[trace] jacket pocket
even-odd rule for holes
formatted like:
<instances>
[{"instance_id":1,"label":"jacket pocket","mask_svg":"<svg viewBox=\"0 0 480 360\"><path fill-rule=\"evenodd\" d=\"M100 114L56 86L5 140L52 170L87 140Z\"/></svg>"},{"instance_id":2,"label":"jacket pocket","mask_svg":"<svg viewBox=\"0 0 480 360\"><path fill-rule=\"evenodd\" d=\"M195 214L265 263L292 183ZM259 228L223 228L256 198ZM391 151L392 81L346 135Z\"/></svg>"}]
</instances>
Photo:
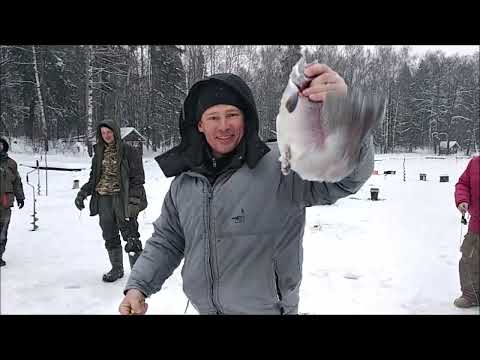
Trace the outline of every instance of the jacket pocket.
<instances>
[{"instance_id":1,"label":"jacket pocket","mask_svg":"<svg viewBox=\"0 0 480 360\"><path fill-rule=\"evenodd\" d=\"M211 288L207 279L206 270L205 258L203 244L205 237L201 236L200 240L196 243L186 242L184 252L183 265L181 269L182 285L183 290L188 299L193 303L198 310L208 307L208 303L211 296Z\"/></svg>"},{"instance_id":2,"label":"jacket pocket","mask_svg":"<svg viewBox=\"0 0 480 360\"><path fill-rule=\"evenodd\" d=\"M284 306L289 307L298 305L298 299L299 291L302 275L301 262L300 264L301 251L297 246L296 242L292 242L292 244L274 259L275 288L277 296Z\"/></svg>"},{"instance_id":3,"label":"jacket pocket","mask_svg":"<svg viewBox=\"0 0 480 360\"><path fill-rule=\"evenodd\" d=\"M273 293L277 300L280 302L282 301L282 292L280 288L279 279L278 267L277 262L275 259L273 262Z\"/></svg>"}]
</instances>

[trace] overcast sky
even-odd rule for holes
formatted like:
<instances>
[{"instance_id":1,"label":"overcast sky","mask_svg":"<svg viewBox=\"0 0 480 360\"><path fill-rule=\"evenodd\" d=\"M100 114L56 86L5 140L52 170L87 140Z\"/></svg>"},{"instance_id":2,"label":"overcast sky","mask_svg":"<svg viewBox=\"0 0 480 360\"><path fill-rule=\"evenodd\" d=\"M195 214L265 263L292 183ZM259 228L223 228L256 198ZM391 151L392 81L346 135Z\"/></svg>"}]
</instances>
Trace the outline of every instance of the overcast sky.
<instances>
[{"instance_id":1,"label":"overcast sky","mask_svg":"<svg viewBox=\"0 0 480 360\"><path fill-rule=\"evenodd\" d=\"M428 45L412 45L412 52L419 55L426 53L428 51L432 51L441 50L447 54L445 55L453 55L456 53L459 55L471 55L480 50L479 49L480 45L434 45L436 46Z\"/></svg>"},{"instance_id":2,"label":"overcast sky","mask_svg":"<svg viewBox=\"0 0 480 360\"><path fill-rule=\"evenodd\" d=\"M411 45L411 53L420 56L424 54L428 51L433 51L440 50L444 52L448 56L453 55L456 53L459 55L471 55L478 51L479 51L480 45ZM397 46L400 48L401 46Z\"/></svg>"}]
</instances>

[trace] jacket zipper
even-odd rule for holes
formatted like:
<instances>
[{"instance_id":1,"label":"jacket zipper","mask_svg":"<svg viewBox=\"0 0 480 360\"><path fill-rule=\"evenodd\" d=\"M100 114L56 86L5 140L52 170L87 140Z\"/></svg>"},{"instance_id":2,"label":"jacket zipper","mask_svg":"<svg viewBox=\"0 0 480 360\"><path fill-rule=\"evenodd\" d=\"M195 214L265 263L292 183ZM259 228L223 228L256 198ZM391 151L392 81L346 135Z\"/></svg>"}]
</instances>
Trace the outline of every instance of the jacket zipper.
<instances>
[{"instance_id":1,"label":"jacket zipper","mask_svg":"<svg viewBox=\"0 0 480 360\"><path fill-rule=\"evenodd\" d=\"M209 244L209 254L208 263L210 271L211 281L212 281L211 286L211 297L213 306L215 309L217 314L221 314L219 307L215 302L214 295L214 273L212 264L213 252L211 244L212 229L211 224L211 220L212 216L211 211L211 200L213 196L213 188L212 188L208 190L207 199L208 197L208 237L207 237Z\"/></svg>"}]
</instances>

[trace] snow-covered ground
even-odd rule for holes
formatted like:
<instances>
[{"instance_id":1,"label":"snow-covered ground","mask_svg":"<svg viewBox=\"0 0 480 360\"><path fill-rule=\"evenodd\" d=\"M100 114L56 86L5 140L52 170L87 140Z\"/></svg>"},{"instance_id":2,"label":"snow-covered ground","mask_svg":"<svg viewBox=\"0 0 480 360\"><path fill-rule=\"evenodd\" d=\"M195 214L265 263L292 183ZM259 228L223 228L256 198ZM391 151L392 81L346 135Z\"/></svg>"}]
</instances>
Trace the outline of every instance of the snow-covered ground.
<instances>
[{"instance_id":1,"label":"snow-covered ground","mask_svg":"<svg viewBox=\"0 0 480 360\"><path fill-rule=\"evenodd\" d=\"M479 314L479 308L463 310L453 306L453 299L459 295L458 262L460 258L459 245L467 227L460 225L460 216L453 201L454 185L469 160L464 157L428 158L427 154L405 154L405 182L403 172L404 154L376 155L375 171L396 170L395 175L373 175L358 193L329 206L317 206L308 209L304 245L303 280L301 290L300 312L311 314ZM48 171L48 196L46 196L45 171L40 171L40 193L37 197L38 230L32 232L33 190L26 183L26 174L32 168L19 166L27 199L23 210L13 209L7 247L4 258L8 265L0 269L0 314L117 314L118 305L123 296L122 291L130 271L126 253L123 257L127 276L114 283L101 282L102 273L110 268L97 217L90 217L86 210L79 212L72 203L78 190L72 189L73 179L79 179L81 186L88 178L91 160L83 153L74 155L48 155L48 166L80 167L85 169L79 172ZM144 161L149 207L139 216L140 230L143 244L152 232L152 222L159 216L163 199L170 183L153 159L154 154L145 154ZM149 314L183 314L187 303L181 284L180 266L166 282L163 289L149 299ZM14 150L9 153L19 164L32 165L41 157ZM379 201L370 201L370 187L379 187ZM37 187L38 175L34 172L29 175L30 182ZM439 183L439 175L449 175L449 182ZM427 181L419 181L419 173L427 173ZM190 305L186 314L196 314Z\"/></svg>"}]
</instances>

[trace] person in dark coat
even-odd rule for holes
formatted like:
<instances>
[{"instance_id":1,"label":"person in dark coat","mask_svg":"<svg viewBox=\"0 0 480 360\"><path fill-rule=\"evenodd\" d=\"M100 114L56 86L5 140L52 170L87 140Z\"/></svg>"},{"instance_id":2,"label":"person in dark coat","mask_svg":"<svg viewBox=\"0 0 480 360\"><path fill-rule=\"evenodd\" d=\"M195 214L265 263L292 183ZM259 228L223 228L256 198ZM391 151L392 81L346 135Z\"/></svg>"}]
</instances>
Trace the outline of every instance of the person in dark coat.
<instances>
[{"instance_id":1,"label":"person in dark coat","mask_svg":"<svg viewBox=\"0 0 480 360\"><path fill-rule=\"evenodd\" d=\"M25 199L22 182L17 168L17 164L13 159L8 156L9 144L4 138L0 138L0 267L6 265L6 263L3 259L3 255L5 251L7 240L8 229L11 217L11 209L14 204L14 200L16 199L19 209L23 208Z\"/></svg>"},{"instance_id":2,"label":"person in dark coat","mask_svg":"<svg viewBox=\"0 0 480 360\"><path fill-rule=\"evenodd\" d=\"M75 199L75 205L81 211L84 207L84 200L91 194L90 207L90 216L98 215L102 234L112 267L110 271L104 274L102 279L106 282L112 282L124 276L122 248L119 231L126 242L125 250L129 255L130 266L133 267L142 250L137 218L139 213L147 207L147 201L144 187L145 179L143 163L139 152L121 139L120 129L116 122L108 119L98 124L97 131L97 140L92 161L90 175L88 182L82 186Z\"/></svg>"}]
</instances>

